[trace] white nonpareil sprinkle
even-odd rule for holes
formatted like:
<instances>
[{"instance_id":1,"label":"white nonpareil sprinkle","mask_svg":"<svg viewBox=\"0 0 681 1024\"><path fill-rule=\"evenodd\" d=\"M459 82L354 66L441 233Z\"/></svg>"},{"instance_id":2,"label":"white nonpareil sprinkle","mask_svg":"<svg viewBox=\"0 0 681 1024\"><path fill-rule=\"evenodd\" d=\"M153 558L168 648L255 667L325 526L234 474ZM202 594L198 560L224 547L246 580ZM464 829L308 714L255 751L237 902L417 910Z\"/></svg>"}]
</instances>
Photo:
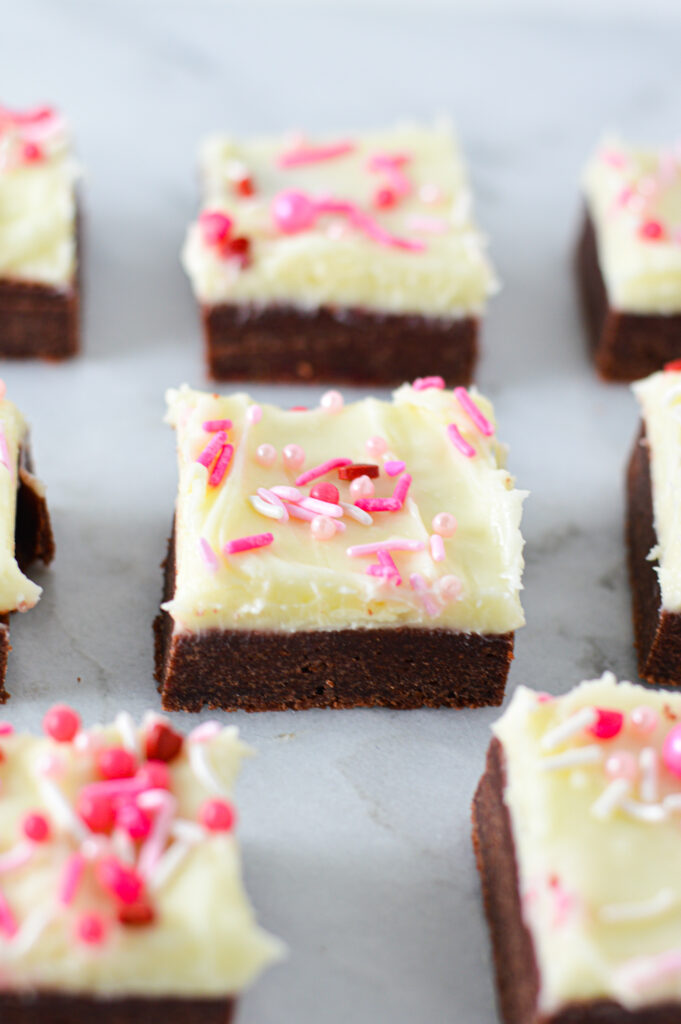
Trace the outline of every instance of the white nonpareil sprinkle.
<instances>
[{"instance_id":1,"label":"white nonpareil sprinkle","mask_svg":"<svg viewBox=\"0 0 681 1024\"><path fill-rule=\"evenodd\" d=\"M198 780L210 791L223 796L230 796L229 792L222 784L211 767L208 756L208 750L205 743L195 742L189 745L189 758L192 769Z\"/></svg>"},{"instance_id":2,"label":"white nonpareil sprinkle","mask_svg":"<svg viewBox=\"0 0 681 1024\"><path fill-rule=\"evenodd\" d=\"M46 928L56 915L56 910L52 905L33 908L25 918L20 928L7 948L10 957L18 958L28 953L36 943Z\"/></svg>"},{"instance_id":3,"label":"white nonpareil sprinkle","mask_svg":"<svg viewBox=\"0 0 681 1024\"><path fill-rule=\"evenodd\" d=\"M598 916L603 922L616 924L622 922L644 920L657 917L667 912L677 904L677 899L673 891L667 888L661 890L649 899L640 901L603 905L598 912Z\"/></svg>"},{"instance_id":4,"label":"white nonpareil sprinkle","mask_svg":"<svg viewBox=\"0 0 681 1024\"><path fill-rule=\"evenodd\" d=\"M658 755L655 749L651 747L644 747L639 754L639 766L641 775L640 790L640 797L644 802L653 803L657 801L659 797L658 776Z\"/></svg>"},{"instance_id":5,"label":"white nonpareil sprinkle","mask_svg":"<svg viewBox=\"0 0 681 1024\"><path fill-rule=\"evenodd\" d=\"M283 519L286 514L285 510L280 506L266 501L258 495L252 495L248 498L252 505L259 513L268 518L279 520Z\"/></svg>"},{"instance_id":6,"label":"white nonpareil sprinkle","mask_svg":"<svg viewBox=\"0 0 681 1024\"><path fill-rule=\"evenodd\" d=\"M668 810L666 806L660 803L650 804L642 803L628 798L622 801L621 807L624 812L637 820L647 823L655 824L667 819L668 815Z\"/></svg>"},{"instance_id":7,"label":"white nonpareil sprinkle","mask_svg":"<svg viewBox=\"0 0 681 1024\"><path fill-rule=\"evenodd\" d=\"M373 517L365 510L358 507L353 504L342 501L339 501L340 505L348 516L363 525L369 526L373 524Z\"/></svg>"},{"instance_id":8,"label":"white nonpareil sprinkle","mask_svg":"<svg viewBox=\"0 0 681 1024\"><path fill-rule=\"evenodd\" d=\"M166 850L156 864L154 871L148 880L147 884L152 891L156 891L166 884L187 856L193 844L183 840L177 840Z\"/></svg>"},{"instance_id":9,"label":"white nonpareil sprinkle","mask_svg":"<svg viewBox=\"0 0 681 1024\"><path fill-rule=\"evenodd\" d=\"M62 827L70 832L80 843L92 835L90 831L75 813L71 805L57 784L49 778L43 777L39 780L39 784L44 802L54 818Z\"/></svg>"},{"instance_id":10,"label":"white nonpareil sprinkle","mask_svg":"<svg viewBox=\"0 0 681 1024\"><path fill-rule=\"evenodd\" d=\"M593 816L601 820L605 820L610 817L615 809L620 805L631 789L631 784L630 780L622 778L617 778L612 781L598 798L591 806L590 811Z\"/></svg>"},{"instance_id":11,"label":"white nonpareil sprinkle","mask_svg":"<svg viewBox=\"0 0 681 1024\"><path fill-rule=\"evenodd\" d=\"M595 723L598 717L595 708L587 707L581 709L563 722L546 732L541 740L541 750L551 750L565 742L573 736L587 729Z\"/></svg>"},{"instance_id":12,"label":"white nonpareil sprinkle","mask_svg":"<svg viewBox=\"0 0 681 1024\"><path fill-rule=\"evenodd\" d=\"M116 716L114 720L114 725L117 729L121 738L122 743L125 749L139 756L140 752L140 746L135 722L129 712L121 711Z\"/></svg>"},{"instance_id":13,"label":"white nonpareil sprinkle","mask_svg":"<svg viewBox=\"0 0 681 1024\"><path fill-rule=\"evenodd\" d=\"M585 764L592 764L599 763L603 758L603 751L601 747L595 744L575 748L540 760L539 764L542 770L549 771L572 768Z\"/></svg>"}]
</instances>

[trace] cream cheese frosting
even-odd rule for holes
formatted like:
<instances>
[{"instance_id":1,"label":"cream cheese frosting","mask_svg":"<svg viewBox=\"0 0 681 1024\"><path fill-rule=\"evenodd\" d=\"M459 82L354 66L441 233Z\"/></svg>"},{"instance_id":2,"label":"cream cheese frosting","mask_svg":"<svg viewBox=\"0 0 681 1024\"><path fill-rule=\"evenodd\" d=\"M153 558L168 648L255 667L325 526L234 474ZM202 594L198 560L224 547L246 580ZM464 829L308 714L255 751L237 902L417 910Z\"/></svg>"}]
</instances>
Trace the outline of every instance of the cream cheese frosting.
<instances>
[{"instance_id":1,"label":"cream cheese frosting","mask_svg":"<svg viewBox=\"0 0 681 1024\"><path fill-rule=\"evenodd\" d=\"M33 990L108 997L225 997L241 992L264 966L282 955L282 945L259 928L242 883L239 847L230 823L232 788L242 759L252 751L239 740L237 728L211 723L199 727L182 740L160 716L149 714L139 729L127 714L120 714L113 725L78 732L71 741L6 733L6 722L1 727L0 869L2 873L0 919L0 988L11 990ZM91 831L92 814L102 813L102 803L115 818L114 828ZM111 747L132 765L121 779L116 775L124 769L111 760ZM153 780L134 788L148 769L146 754L155 757ZM134 830L140 813L147 815L147 834L141 839ZM163 742L150 749L150 734L159 728L166 733ZM43 842L34 822L37 815L47 824L48 836ZM58 711L62 728L76 713L63 708ZM142 896L131 895L130 886L142 881Z\"/></svg>"},{"instance_id":2,"label":"cream cheese frosting","mask_svg":"<svg viewBox=\"0 0 681 1024\"><path fill-rule=\"evenodd\" d=\"M176 590L165 608L173 618L175 631L201 631L209 629L280 630L371 628L403 625L502 635L525 624L519 596L523 564L520 524L523 499L505 465L505 448L495 439L492 405L476 392L445 390L440 379L434 387L402 385L388 402L370 398L345 406L338 392L328 392L317 409L291 410L257 404L243 392L223 397L184 387L168 392L168 420L177 431L179 491L176 509ZM329 460L373 464L378 477L362 481L369 491L368 512L360 510L354 484L340 479L336 468L300 485L297 479ZM332 484L338 493L334 509L315 518L325 520L319 531L331 539L316 539L312 513L301 519L315 483ZM270 538L266 546L231 553L235 541L265 535ZM280 504L286 507L286 519L275 519L278 488L295 488ZM469 399L488 432L483 434L461 405ZM230 459L218 483L210 483L221 456ZM216 430L229 420L222 446L215 447ZM292 445L299 458L294 467L284 461ZM391 511L372 511L372 503L387 501Z\"/></svg>"},{"instance_id":3,"label":"cream cheese frosting","mask_svg":"<svg viewBox=\"0 0 681 1024\"><path fill-rule=\"evenodd\" d=\"M227 257L219 245L207 240L199 220L190 226L182 258L198 299L205 304L236 303L248 305L285 304L311 310L320 306L360 308L388 313L412 313L451 318L481 313L488 295L496 290L496 279L486 255L484 240L472 217L471 195L460 151L446 122L428 128L406 123L388 131L337 139L260 138L245 143L218 136L208 139L201 150L200 165L203 188L203 211L222 211L233 224L232 233L248 242L249 261ZM314 202L326 199L353 204L356 213L325 212L301 231L281 231L272 214L278 197L292 189ZM417 245L417 251L379 242L356 226L360 217L370 217L378 230Z\"/></svg>"},{"instance_id":4,"label":"cream cheese frosting","mask_svg":"<svg viewBox=\"0 0 681 1024\"><path fill-rule=\"evenodd\" d=\"M611 672L596 681L585 682L557 700L520 686L494 731L503 748L506 779L504 798L512 824L524 920L532 936L539 976L539 1012L550 1016L568 1003L610 998L631 1009L659 1002L681 1000L681 877L678 868L681 846L679 811L681 807L681 695L617 682Z\"/></svg>"},{"instance_id":5,"label":"cream cheese frosting","mask_svg":"<svg viewBox=\"0 0 681 1024\"><path fill-rule=\"evenodd\" d=\"M681 613L681 522L679 512L681 508L681 372L672 370L658 372L632 386L641 410L650 451L654 521L658 544L649 557L657 562L656 569L659 578L663 608L670 612Z\"/></svg>"},{"instance_id":6,"label":"cream cheese frosting","mask_svg":"<svg viewBox=\"0 0 681 1024\"><path fill-rule=\"evenodd\" d=\"M76 209L75 184L79 175L78 167L71 154L69 135L63 119L50 107L18 114L0 107L0 277L44 284L66 291L73 283L76 265Z\"/></svg>"},{"instance_id":7,"label":"cream cheese frosting","mask_svg":"<svg viewBox=\"0 0 681 1024\"><path fill-rule=\"evenodd\" d=\"M681 312L681 147L667 149L636 147L614 138L605 140L591 158L584 172L583 183L588 210L595 226L599 261L611 306L622 311L645 314L673 314Z\"/></svg>"},{"instance_id":8,"label":"cream cheese frosting","mask_svg":"<svg viewBox=\"0 0 681 1024\"><path fill-rule=\"evenodd\" d=\"M1 398L0 403L0 615L17 610L24 611L36 604L42 592L41 588L21 572L15 557L15 530L20 449L28 435L27 425L20 411L11 401ZM42 489L42 484L31 474L30 483L34 489Z\"/></svg>"}]
</instances>

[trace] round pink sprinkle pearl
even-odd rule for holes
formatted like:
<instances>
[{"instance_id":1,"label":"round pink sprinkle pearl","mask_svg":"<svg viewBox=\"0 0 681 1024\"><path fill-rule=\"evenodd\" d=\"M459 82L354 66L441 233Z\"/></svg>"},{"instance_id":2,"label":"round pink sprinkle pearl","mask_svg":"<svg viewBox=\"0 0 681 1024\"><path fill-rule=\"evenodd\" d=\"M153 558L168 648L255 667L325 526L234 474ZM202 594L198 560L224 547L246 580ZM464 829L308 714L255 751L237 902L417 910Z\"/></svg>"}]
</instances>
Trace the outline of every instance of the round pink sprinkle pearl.
<instances>
[{"instance_id":1,"label":"round pink sprinkle pearl","mask_svg":"<svg viewBox=\"0 0 681 1024\"><path fill-rule=\"evenodd\" d=\"M676 725L670 730L665 738L662 749L662 758L665 765L670 772L676 776L681 777L681 725Z\"/></svg>"},{"instance_id":2,"label":"round pink sprinkle pearl","mask_svg":"<svg viewBox=\"0 0 681 1024\"><path fill-rule=\"evenodd\" d=\"M47 841L50 837L51 831L49 822L45 815L38 813L28 813L23 821L23 830L26 837L34 842L39 843Z\"/></svg>"},{"instance_id":3,"label":"round pink sprinkle pearl","mask_svg":"<svg viewBox=\"0 0 681 1024\"><path fill-rule=\"evenodd\" d=\"M658 722L658 714L649 706L642 705L632 710L629 717L631 726L634 731L642 735L647 735L653 732L657 728Z\"/></svg>"},{"instance_id":4,"label":"round pink sprinkle pearl","mask_svg":"<svg viewBox=\"0 0 681 1024\"><path fill-rule=\"evenodd\" d=\"M280 230L287 233L294 233L309 228L315 221L317 214L316 206L305 194L294 190L288 190L278 194L273 200L272 213L275 223Z\"/></svg>"},{"instance_id":5,"label":"round pink sprinkle pearl","mask_svg":"<svg viewBox=\"0 0 681 1024\"><path fill-rule=\"evenodd\" d=\"M329 482L317 482L310 490L310 497L330 503L337 504L339 500L339 490L335 485Z\"/></svg>"},{"instance_id":6,"label":"round pink sprinkle pearl","mask_svg":"<svg viewBox=\"0 0 681 1024\"><path fill-rule=\"evenodd\" d=\"M336 528L333 521L329 516L319 515L313 518L310 522L310 531L314 539L320 541L328 540L335 536Z\"/></svg>"},{"instance_id":7,"label":"round pink sprinkle pearl","mask_svg":"<svg viewBox=\"0 0 681 1024\"><path fill-rule=\"evenodd\" d=\"M206 801L201 807L199 813L199 821L207 830L215 832L225 832L230 831L234 828L236 817L233 806L225 801L217 799L212 799Z\"/></svg>"},{"instance_id":8,"label":"round pink sprinkle pearl","mask_svg":"<svg viewBox=\"0 0 681 1024\"><path fill-rule=\"evenodd\" d=\"M372 479L365 475L354 478L349 487L350 495L353 500L357 500L363 498L370 498L374 496L374 485Z\"/></svg>"},{"instance_id":9,"label":"round pink sprinkle pearl","mask_svg":"<svg viewBox=\"0 0 681 1024\"><path fill-rule=\"evenodd\" d=\"M136 840L146 838L150 831L151 827L151 819L147 814L132 801L122 805L118 810L116 816L116 826L124 830L132 839Z\"/></svg>"},{"instance_id":10,"label":"round pink sprinkle pearl","mask_svg":"<svg viewBox=\"0 0 681 1024\"><path fill-rule=\"evenodd\" d=\"M377 458L387 451L388 446L387 441L382 437L377 435L368 438L365 445L367 453L373 457Z\"/></svg>"},{"instance_id":11,"label":"round pink sprinkle pearl","mask_svg":"<svg viewBox=\"0 0 681 1024\"><path fill-rule=\"evenodd\" d=\"M610 755L605 762L605 772L608 778L612 780L617 779L626 779L630 781L634 780L637 774L638 767L636 757L631 753L625 751Z\"/></svg>"},{"instance_id":12,"label":"round pink sprinkle pearl","mask_svg":"<svg viewBox=\"0 0 681 1024\"><path fill-rule=\"evenodd\" d=\"M78 920L76 926L76 933L79 940L84 943L90 945L100 945L104 941L106 933L106 927L104 921L100 915L89 913L85 913Z\"/></svg>"},{"instance_id":13,"label":"round pink sprinkle pearl","mask_svg":"<svg viewBox=\"0 0 681 1024\"><path fill-rule=\"evenodd\" d=\"M320 406L326 411L330 413L337 413L342 410L344 403L343 397L340 392L334 390L330 390L323 395L320 400Z\"/></svg>"},{"instance_id":14,"label":"round pink sprinkle pearl","mask_svg":"<svg viewBox=\"0 0 681 1024\"><path fill-rule=\"evenodd\" d=\"M589 727L588 731L597 738L603 740L608 740L612 739L619 734L623 727L624 717L622 713L613 709L595 707L596 717L594 724Z\"/></svg>"},{"instance_id":15,"label":"round pink sprinkle pearl","mask_svg":"<svg viewBox=\"0 0 681 1024\"><path fill-rule=\"evenodd\" d=\"M59 742L72 742L80 727L80 717L73 709L65 705L54 705L45 715L43 721L44 732L51 738Z\"/></svg>"},{"instance_id":16,"label":"round pink sprinkle pearl","mask_svg":"<svg viewBox=\"0 0 681 1024\"><path fill-rule=\"evenodd\" d=\"M455 517L449 513L444 512L438 514L433 518L432 523L433 531L443 537L451 537L456 530L457 524Z\"/></svg>"},{"instance_id":17,"label":"round pink sprinkle pearl","mask_svg":"<svg viewBox=\"0 0 681 1024\"><path fill-rule=\"evenodd\" d=\"M286 468L292 470L297 470L303 466L305 459L305 452L298 444L289 444L284 447L283 452L283 460Z\"/></svg>"},{"instance_id":18,"label":"round pink sprinkle pearl","mask_svg":"<svg viewBox=\"0 0 681 1024\"><path fill-rule=\"evenodd\" d=\"M266 443L262 443L256 450L255 457L257 462L264 467L269 467L273 465L276 460L277 454L276 450L273 445Z\"/></svg>"},{"instance_id":19,"label":"round pink sprinkle pearl","mask_svg":"<svg viewBox=\"0 0 681 1024\"><path fill-rule=\"evenodd\" d=\"M446 575L440 578L439 589L441 597L446 600L455 600L460 596L462 589L461 581L455 575Z\"/></svg>"}]
</instances>

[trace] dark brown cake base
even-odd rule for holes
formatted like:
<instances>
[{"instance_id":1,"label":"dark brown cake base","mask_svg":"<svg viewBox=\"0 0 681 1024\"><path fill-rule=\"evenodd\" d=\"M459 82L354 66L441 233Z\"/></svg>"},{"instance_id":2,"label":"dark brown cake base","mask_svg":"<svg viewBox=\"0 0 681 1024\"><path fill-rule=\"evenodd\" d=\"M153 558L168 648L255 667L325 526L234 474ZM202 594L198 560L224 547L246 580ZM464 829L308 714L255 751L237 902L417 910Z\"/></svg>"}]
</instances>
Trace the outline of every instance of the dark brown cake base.
<instances>
[{"instance_id":1,"label":"dark brown cake base","mask_svg":"<svg viewBox=\"0 0 681 1024\"><path fill-rule=\"evenodd\" d=\"M173 619L164 611L155 620L155 673L165 710L201 711L202 707L254 711L332 707L383 706L402 709L422 707L475 707L501 704L513 652L514 634L486 635L460 633L444 629L396 628L317 630L294 632L231 630L209 630L200 634L173 634ZM174 542L171 538L165 566L164 601L172 599L175 587Z\"/></svg>"},{"instance_id":2,"label":"dark brown cake base","mask_svg":"<svg viewBox=\"0 0 681 1024\"><path fill-rule=\"evenodd\" d=\"M201 308L209 374L216 380L246 380L328 382L355 384L396 385L419 376L441 375L449 385L467 385L472 381L478 350L478 319L473 317L454 319L412 315L380 314L361 310L320 308L310 312L288 306L256 307L223 304Z\"/></svg>"},{"instance_id":3,"label":"dark brown cake base","mask_svg":"<svg viewBox=\"0 0 681 1024\"><path fill-rule=\"evenodd\" d=\"M63 360L76 354L79 349L79 288L76 283L64 292L43 284L4 279L0 281L0 358L22 359L39 358L51 361Z\"/></svg>"},{"instance_id":4,"label":"dark brown cake base","mask_svg":"<svg viewBox=\"0 0 681 1024\"><path fill-rule=\"evenodd\" d=\"M626 382L642 378L661 368L668 362L681 357L681 314L667 315L646 315L618 311L610 306L599 263L595 229L591 218L586 214L577 250L576 273L584 321L596 367L601 377L610 381Z\"/></svg>"},{"instance_id":5,"label":"dark brown cake base","mask_svg":"<svg viewBox=\"0 0 681 1024\"><path fill-rule=\"evenodd\" d=\"M99 999L83 996L72 996L47 992L31 994L0 993L0 1021L4 1024L109 1024L231 1024L236 1000L232 998L212 999L144 998Z\"/></svg>"},{"instance_id":6,"label":"dark brown cake base","mask_svg":"<svg viewBox=\"0 0 681 1024\"><path fill-rule=\"evenodd\" d=\"M15 527L15 555L20 568L25 572L29 565L39 559L46 565L52 561L55 551L54 541L48 509L44 496L37 490L34 482L32 460L30 446L25 443L20 450L19 463L19 475ZM0 704L5 703L10 695L5 688L5 681L8 655L11 649L9 637L9 614L0 615Z\"/></svg>"},{"instance_id":7,"label":"dark brown cake base","mask_svg":"<svg viewBox=\"0 0 681 1024\"><path fill-rule=\"evenodd\" d=\"M610 1000L602 1000L569 1004L556 1013L548 1016L538 1011L539 976L531 935L523 922L513 835L509 814L503 799L505 780L502 748L498 740L493 739L488 752L486 768L474 798L472 811L474 848L481 880L485 912L491 935L499 1008L503 1024L678 1024L681 1019L681 1004L666 1003L628 1011L620 1004Z\"/></svg>"},{"instance_id":8,"label":"dark brown cake base","mask_svg":"<svg viewBox=\"0 0 681 1024\"><path fill-rule=\"evenodd\" d=\"M656 568L659 562L648 560L647 555L657 543L654 521L649 447L643 427L634 445L628 468L627 487L626 538L632 598L634 632L638 658L639 673L646 681L666 685L681 685L681 615L663 610L660 586Z\"/></svg>"}]
</instances>

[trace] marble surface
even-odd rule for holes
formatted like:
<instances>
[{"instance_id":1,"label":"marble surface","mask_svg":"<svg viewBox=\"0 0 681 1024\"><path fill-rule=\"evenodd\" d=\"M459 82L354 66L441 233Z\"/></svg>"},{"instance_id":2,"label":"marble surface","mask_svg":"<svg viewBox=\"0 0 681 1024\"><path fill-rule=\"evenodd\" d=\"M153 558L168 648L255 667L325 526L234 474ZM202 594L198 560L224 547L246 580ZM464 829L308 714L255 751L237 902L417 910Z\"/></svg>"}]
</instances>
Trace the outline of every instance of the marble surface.
<instances>
[{"instance_id":1,"label":"marble surface","mask_svg":"<svg viewBox=\"0 0 681 1024\"><path fill-rule=\"evenodd\" d=\"M479 384L494 399L519 485L532 491L525 510L527 628L520 633L508 691L521 682L557 693L609 666L623 676L635 675L622 541L622 471L637 419L629 389L598 384L588 362L576 310L570 263L579 209L576 185L582 161L604 128L615 127L636 138L662 140L678 133L680 23L570 19L570 14L483 18L446 9L423 11L203 3L99 3L25 0L4 12L1 46L3 100L15 106L51 98L71 115L85 172L86 272L85 354L67 366L0 365L10 393L32 420L38 468L47 483L59 549L53 570L37 574L46 591L38 608L13 620L7 715L20 727L35 727L55 699L77 703L89 722L109 717L122 704L136 713L158 704L152 677L151 623L159 598L160 570L175 488L174 438L162 422L164 388L183 381L204 384L196 311L177 259L185 224L195 209L194 153L201 135L220 126L236 132L377 126L401 116L451 112L469 157L482 221L505 288L490 307ZM290 959L267 974L243 1000L239 1024L271 1022L489 1024L496 1020L489 954L469 836L469 806L496 711L360 711L232 715L260 756L247 766L239 791L247 881L264 923L289 943ZM315 400L321 389L257 387L254 393L286 403Z\"/></svg>"}]
</instances>

